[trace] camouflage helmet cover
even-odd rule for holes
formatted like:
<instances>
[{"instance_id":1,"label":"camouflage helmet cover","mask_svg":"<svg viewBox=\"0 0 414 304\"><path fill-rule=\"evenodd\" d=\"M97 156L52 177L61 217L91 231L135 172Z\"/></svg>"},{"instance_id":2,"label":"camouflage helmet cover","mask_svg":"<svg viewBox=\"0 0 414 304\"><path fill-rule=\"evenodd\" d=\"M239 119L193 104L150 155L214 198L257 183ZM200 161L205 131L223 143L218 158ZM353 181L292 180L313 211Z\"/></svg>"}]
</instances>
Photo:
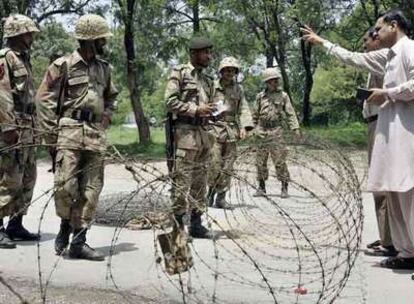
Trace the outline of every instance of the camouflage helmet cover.
<instances>
[{"instance_id":1,"label":"camouflage helmet cover","mask_svg":"<svg viewBox=\"0 0 414 304\"><path fill-rule=\"evenodd\" d=\"M263 75L262 75L264 83L271 79L277 79L281 78L281 74L278 68L274 68L275 67L271 68L267 68L263 71Z\"/></svg>"},{"instance_id":2,"label":"camouflage helmet cover","mask_svg":"<svg viewBox=\"0 0 414 304\"><path fill-rule=\"evenodd\" d=\"M231 56L230 56L222 59L219 65L219 71L220 73L222 69L228 67L237 68L235 69L240 70L240 66L239 61L235 58Z\"/></svg>"},{"instance_id":3,"label":"camouflage helmet cover","mask_svg":"<svg viewBox=\"0 0 414 304\"><path fill-rule=\"evenodd\" d=\"M102 38L106 38L112 36L112 34L106 21L103 17L93 14L87 14L80 17L77 22L75 28L75 32L74 37L79 40L94 40Z\"/></svg>"},{"instance_id":4,"label":"camouflage helmet cover","mask_svg":"<svg viewBox=\"0 0 414 304\"><path fill-rule=\"evenodd\" d=\"M26 33L30 33L39 32L39 30L34 21L30 18L24 15L18 14L13 14L6 18L3 29L4 31L4 38L8 38L18 36Z\"/></svg>"}]
</instances>

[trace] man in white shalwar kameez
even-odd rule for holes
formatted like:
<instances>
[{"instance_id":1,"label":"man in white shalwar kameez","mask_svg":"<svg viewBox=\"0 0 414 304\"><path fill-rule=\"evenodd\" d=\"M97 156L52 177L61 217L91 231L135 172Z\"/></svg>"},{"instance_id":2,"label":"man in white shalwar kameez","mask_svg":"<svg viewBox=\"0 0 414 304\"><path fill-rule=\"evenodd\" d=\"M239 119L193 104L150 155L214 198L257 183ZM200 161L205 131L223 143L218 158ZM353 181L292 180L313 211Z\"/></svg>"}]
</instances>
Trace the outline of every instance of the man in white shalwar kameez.
<instances>
[{"instance_id":1,"label":"man in white shalwar kameez","mask_svg":"<svg viewBox=\"0 0 414 304\"><path fill-rule=\"evenodd\" d=\"M372 93L366 102L380 106L371 163L369 170L367 190L374 192L385 192L388 196L388 206L391 234L394 245L398 252L397 257L390 257L380 263L382 267L397 269L414 269L414 41L410 40L406 35L409 29L409 23L401 11L393 10L386 13L377 20L375 28L380 44L384 49L366 53L350 53L347 59L342 58L343 62L364 68L375 74L384 75L384 83L382 88L371 89ZM329 48L334 46L315 34L309 27L302 28L303 39L314 44L322 44Z\"/></svg>"}]
</instances>

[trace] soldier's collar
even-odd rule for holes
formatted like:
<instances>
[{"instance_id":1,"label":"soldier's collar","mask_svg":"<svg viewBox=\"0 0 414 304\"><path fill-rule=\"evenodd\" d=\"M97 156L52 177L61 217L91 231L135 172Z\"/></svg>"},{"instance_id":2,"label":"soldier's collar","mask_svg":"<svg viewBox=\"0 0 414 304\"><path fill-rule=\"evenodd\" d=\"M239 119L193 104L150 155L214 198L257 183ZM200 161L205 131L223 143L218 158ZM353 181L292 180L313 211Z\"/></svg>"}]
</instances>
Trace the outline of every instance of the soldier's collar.
<instances>
[{"instance_id":1,"label":"soldier's collar","mask_svg":"<svg viewBox=\"0 0 414 304\"><path fill-rule=\"evenodd\" d=\"M81 61L82 62L86 65L87 65L87 63L83 58L79 52L79 50L75 50L73 54L72 59L73 64L75 64Z\"/></svg>"},{"instance_id":2,"label":"soldier's collar","mask_svg":"<svg viewBox=\"0 0 414 304\"><path fill-rule=\"evenodd\" d=\"M187 65L190 70L191 75L196 69L191 62L190 60L187 64Z\"/></svg>"}]
</instances>

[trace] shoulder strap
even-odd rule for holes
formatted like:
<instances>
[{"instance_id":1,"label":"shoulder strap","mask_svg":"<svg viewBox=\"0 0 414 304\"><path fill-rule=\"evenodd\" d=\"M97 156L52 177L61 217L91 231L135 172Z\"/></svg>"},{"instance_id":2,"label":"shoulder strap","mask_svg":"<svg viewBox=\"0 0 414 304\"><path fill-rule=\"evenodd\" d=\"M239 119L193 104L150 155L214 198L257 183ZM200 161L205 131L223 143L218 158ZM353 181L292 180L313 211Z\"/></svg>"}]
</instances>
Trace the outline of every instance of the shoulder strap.
<instances>
[{"instance_id":1,"label":"shoulder strap","mask_svg":"<svg viewBox=\"0 0 414 304\"><path fill-rule=\"evenodd\" d=\"M66 90L68 79L68 67L67 60L64 60L60 68L61 77L59 89L59 93L57 102L56 111L56 115L58 116L58 120L61 117L64 100L64 99L66 95Z\"/></svg>"}]
</instances>

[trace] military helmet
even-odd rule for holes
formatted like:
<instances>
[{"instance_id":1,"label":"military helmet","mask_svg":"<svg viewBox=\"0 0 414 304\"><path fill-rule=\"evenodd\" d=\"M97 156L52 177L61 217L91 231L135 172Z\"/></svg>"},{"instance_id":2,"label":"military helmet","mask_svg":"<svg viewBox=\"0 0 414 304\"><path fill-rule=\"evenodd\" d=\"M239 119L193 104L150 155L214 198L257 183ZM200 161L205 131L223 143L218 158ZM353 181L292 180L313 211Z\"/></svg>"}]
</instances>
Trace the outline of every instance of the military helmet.
<instances>
[{"instance_id":1,"label":"military helmet","mask_svg":"<svg viewBox=\"0 0 414 304\"><path fill-rule=\"evenodd\" d=\"M230 56L222 59L219 65L219 71L220 73L222 69L228 67L236 68L239 72L240 68L240 66L239 61L235 58L231 56Z\"/></svg>"},{"instance_id":2,"label":"military helmet","mask_svg":"<svg viewBox=\"0 0 414 304\"><path fill-rule=\"evenodd\" d=\"M196 36L191 39L189 43L189 49L192 50L199 50L203 49L212 48L213 46L213 45L212 41L208 38L206 37Z\"/></svg>"},{"instance_id":3,"label":"military helmet","mask_svg":"<svg viewBox=\"0 0 414 304\"><path fill-rule=\"evenodd\" d=\"M267 68L263 71L263 75L262 75L264 83L271 79L276 79L281 78L281 74L279 69L274 67L272 68Z\"/></svg>"},{"instance_id":4,"label":"military helmet","mask_svg":"<svg viewBox=\"0 0 414 304\"><path fill-rule=\"evenodd\" d=\"M18 14L13 14L6 18L3 29L4 33L4 38L8 38L13 37L27 33L30 33L39 32L39 30L34 21L30 18L24 15Z\"/></svg>"},{"instance_id":5,"label":"military helmet","mask_svg":"<svg viewBox=\"0 0 414 304\"><path fill-rule=\"evenodd\" d=\"M79 40L94 40L102 38L106 38L112 36L112 34L106 21L103 17L93 14L87 14L80 17L77 22L75 28L75 32L74 37Z\"/></svg>"}]
</instances>

